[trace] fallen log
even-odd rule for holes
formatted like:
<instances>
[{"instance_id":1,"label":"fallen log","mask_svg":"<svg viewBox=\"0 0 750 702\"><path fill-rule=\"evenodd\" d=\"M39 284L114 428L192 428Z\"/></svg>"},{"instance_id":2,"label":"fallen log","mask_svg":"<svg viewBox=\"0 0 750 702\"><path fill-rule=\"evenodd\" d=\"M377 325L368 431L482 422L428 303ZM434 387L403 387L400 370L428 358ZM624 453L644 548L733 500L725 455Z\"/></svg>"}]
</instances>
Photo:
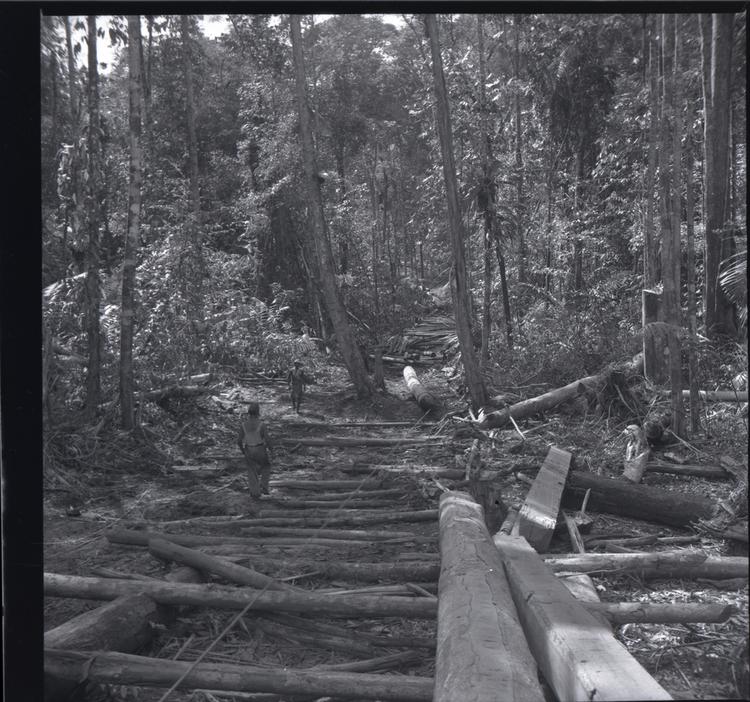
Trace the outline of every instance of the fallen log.
<instances>
[{"instance_id":1,"label":"fallen log","mask_svg":"<svg viewBox=\"0 0 750 702\"><path fill-rule=\"evenodd\" d=\"M721 467L705 466L685 464L676 464L658 460L652 460L647 463L646 468L646 473L662 473L691 476L719 480L728 479L732 477L730 473Z\"/></svg>"},{"instance_id":2,"label":"fallen log","mask_svg":"<svg viewBox=\"0 0 750 702\"><path fill-rule=\"evenodd\" d=\"M595 603L589 602L584 605L588 611L601 613L614 625L620 625L628 623L658 623L662 624L681 623L722 623L738 611L733 605L702 603L648 603L634 602L612 603Z\"/></svg>"},{"instance_id":3,"label":"fallen log","mask_svg":"<svg viewBox=\"0 0 750 702\"><path fill-rule=\"evenodd\" d=\"M390 541L395 539L408 540L420 538L422 536L411 532L397 531L348 530L338 529L279 527L248 527L243 529L243 533L249 536L262 537L287 536L310 537L326 538L342 540L359 540L370 542Z\"/></svg>"},{"instance_id":4,"label":"fallen log","mask_svg":"<svg viewBox=\"0 0 750 702\"><path fill-rule=\"evenodd\" d=\"M660 537L656 535L646 535L639 537L607 538L608 537L598 536L593 538L589 537L584 539L586 546L591 547L606 547L610 545L627 546L625 547L653 545L657 543L674 545L677 544L684 545L696 543L700 543L702 537L696 536L664 537Z\"/></svg>"},{"instance_id":5,"label":"fallen log","mask_svg":"<svg viewBox=\"0 0 750 702\"><path fill-rule=\"evenodd\" d=\"M366 491L379 488L383 485L381 480L314 480L310 481L302 480L289 480L285 479L277 480L272 479L269 483L270 488L300 489L305 490L339 489L350 490L359 490Z\"/></svg>"},{"instance_id":6,"label":"fallen log","mask_svg":"<svg viewBox=\"0 0 750 702\"><path fill-rule=\"evenodd\" d=\"M266 575L253 570L192 549L187 548L161 538L153 538L148 541L149 552L158 559L172 561L195 568L201 571L208 572L218 575L233 583L250 586L258 589L267 588L271 590L283 590L292 591L300 589L285 583L281 583Z\"/></svg>"},{"instance_id":7,"label":"fallen log","mask_svg":"<svg viewBox=\"0 0 750 702\"><path fill-rule=\"evenodd\" d=\"M463 480L465 475L465 470L454 468L445 468L434 466L419 466L417 467L406 465L355 464L351 466L339 467L339 470L345 473L364 473L368 474L375 473L394 473L412 476L418 476L422 475L453 480Z\"/></svg>"},{"instance_id":8,"label":"fallen log","mask_svg":"<svg viewBox=\"0 0 750 702\"><path fill-rule=\"evenodd\" d=\"M493 548L480 506L466 493L448 492L442 495L440 502L440 521L441 567L439 586L437 643L434 702L490 702L498 699L498 692L502 690L502 699L541 701L544 697L537 678L536 665L526 645L497 550Z\"/></svg>"},{"instance_id":9,"label":"fallen log","mask_svg":"<svg viewBox=\"0 0 750 702\"><path fill-rule=\"evenodd\" d=\"M703 390L698 390L698 397L702 400L708 402L748 402L748 391L722 390L709 391ZM682 390L683 399L690 400L690 390Z\"/></svg>"},{"instance_id":10,"label":"fallen log","mask_svg":"<svg viewBox=\"0 0 750 702\"><path fill-rule=\"evenodd\" d=\"M172 385L170 386L146 392L143 394L144 400L156 402L175 397L183 398L206 394L214 394L218 391L212 387L204 387L196 385Z\"/></svg>"},{"instance_id":11,"label":"fallen log","mask_svg":"<svg viewBox=\"0 0 750 702\"><path fill-rule=\"evenodd\" d=\"M549 570L547 566L522 537L496 536L494 540L503 564L528 644L547 682L559 700L648 700L671 699L667 692L654 680L613 636L610 630L599 622L568 590Z\"/></svg>"},{"instance_id":12,"label":"fallen log","mask_svg":"<svg viewBox=\"0 0 750 702\"><path fill-rule=\"evenodd\" d=\"M327 437L281 437L273 442L285 446L341 447L392 447L418 445L438 445L448 442L450 438L439 436L423 436L381 437L329 436Z\"/></svg>"},{"instance_id":13,"label":"fallen log","mask_svg":"<svg viewBox=\"0 0 750 702\"><path fill-rule=\"evenodd\" d=\"M440 569L439 562L405 562L407 561L389 563L371 562L319 561L304 559L278 559L265 556L253 556L249 558L254 565L265 570L277 570L277 577L282 577L280 573L291 575L297 573L314 572L330 580L340 579L362 582L372 582L437 581Z\"/></svg>"},{"instance_id":14,"label":"fallen log","mask_svg":"<svg viewBox=\"0 0 750 702\"><path fill-rule=\"evenodd\" d=\"M261 501L260 515L266 514L269 504L281 510L315 510L325 509L338 510L343 508L360 509L374 509L398 507L399 503L394 500L378 499L368 499L358 496L344 498L337 500L307 500L275 497ZM405 495L402 489L401 496Z\"/></svg>"},{"instance_id":15,"label":"fallen log","mask_svg":"<svg viewBox=\"0 0 750 702\"><path fill-rule=\"evenodd\" d=\"M281 497L277 495L265 496L260 499L262 505L265 501L284 504L293 502L307 505L308 501L321 502L339 502L347 500L368 500L379 499L390 497L404 496L404 489L402 487L374 490L365 490L334 492L328 492L316 494L308 498L293 498Z\"/></svg>"},{"instance_id":16,"label":"fallen log","mask_svg":"<svg viewBox=\"0 0 750 702\"><path fill-rule=\"evenodd\" d=\"M399 616L430 619L436 617L436 603L428 598L344 595L331 596L297 591L266 591L217 585L201 585L106 579L44 573L44 595L87 599L110 600L123 595L142 593L150 596L159 603L171 605L196 605L220 609L239 610L250 604L251 610L296 612L347 616L380 617Z\"/></svg>"},{"instance_id":17,"label":"fallen log","mask_svg":"<svg viewBox=\"0 0 750 702\"><path fill-rule=\"evenodd\" d=\"M412 366L408 365L403 368L403 375L406 386L417 402L422 411L429 412L440 410L440 403L420 382Z\"/></svg>"},{"instance_id":18,"label":"fallen log","mask_svg":"<svg viewBox=\"0 0 750 702\"><path fill-rule=\"evenodd\" d=\"M432 702L433 680L425 677L358 673L305 671L286 668L271 669L243 665L186 662L142 657L129 654L99 652L93 659L90 653L52 649L45 649L44 670L73 681L84 679L99 683L169 687L185 675L177 689L211 688L217 690L232 690L254 692L270 692L287 695L322 696L390 700L401 702Z\"/></svg>"},{"instance_id":19,"label":"fallen log","mask_svg":"<svg viewBox=\"0 0 750 702\"><path fill-rule=\"evenodd\" d=\"M433 521L437 519L437 510L420 510L407 512L355 515L348 515L340 511L339 515L306 517L261 517L241 521L246 526L294 526L301 527L346 526L360 526L389 523Z\"/></svg>"},{"instance_id":20,"label":"fallen log","mask_svg":"<svg viewBox=\"0 0 750 702\"><path fill-rule=\"evenodd\" d=\"M535 479L519 512L517 524L518 535L524 537L531 546L541 553L548 547L555 529L560 508L560 501L572 458L571 454L555 447L551 447Z\"/></svg>"},{"instance_id":21,"label":"fallen log","mask_svg":"<svg viewBox=\"0 0 750 702\"><path fill-rule=\"evenodd\" d=\"M670 491L608 478L581 471L571 471L563 496L563 506L573 508L580 504L587 489L591 490L588 506L589 511L604 512L680 527L686 526L699 518L708 518L715 512L712 500L701 495Z\"/></svg>"}]
</instances>

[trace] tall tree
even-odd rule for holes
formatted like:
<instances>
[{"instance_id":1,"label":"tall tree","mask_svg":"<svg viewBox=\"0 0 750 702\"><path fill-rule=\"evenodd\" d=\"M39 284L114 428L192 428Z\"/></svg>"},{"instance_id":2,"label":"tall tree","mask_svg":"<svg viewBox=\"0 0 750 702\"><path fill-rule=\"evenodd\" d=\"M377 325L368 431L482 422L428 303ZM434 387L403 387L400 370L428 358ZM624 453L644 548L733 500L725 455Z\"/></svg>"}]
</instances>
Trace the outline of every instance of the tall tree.
<instances>
[{"instance_id":1,"label":"tall tree","mask_svg":"<svg viewBox=\"0 0 750 702\"><path fill-rule=\"evenodd\" d=\"M705 325L707 335L736 334L732 305L719 284L719 269L723 251L723 237L729 214L728 200L729 146L729 132L731 60L733 13L717 13L712 15L700 14L704 110L704 186L706 239L705 254Z\"/></svg>"},{"instance_id":2,"label":"tall tree","mask_svg":"<svg viewBox=\"0 0 750 702\"><path fill-rule=\"evenodd\" d=\"M347 320L347 313L337 288L334 262L327 230L314 147L312 123L308 99L300 15L290 15L290 27L295 75L296 97L299 116L302 157L308 196L308 209L312 222L311 230L314 242L324 300L343 359L359 397L368 397L373 393L374 387L366 371L363 358Z\"/></svg>"},{"instance_id":3,"label":"tall tree","mask_svg":"<svg viewBox=\"0 0 750 702\"><path fill-rule=\"evenodd\" d=\"M88 101L89 123L87 138L88 163L87 214L88 241L86 265L86 321L88 356L85 410L89 418L94 415L99 404L101 392L101 342L100 315L101 289L99 272L100 262L100 232L103 192L101 185L100 162L100 130L97 43L97 29L96 16L88 16Z\"/></svg>"},{"instance_id":4,"label":"tall tree","mask_svg":"<svg viewBox=\"0 0 750 702\"><path fill-rule=\"evenodd\" d=\"M654 228L655 195L654 188L657 159L657 145L659 125L658 108L658 57L656 41L653 35L653 31L649 23L644 29L644 36L648 41L648 71L649 121L647 166L645 180L646 215L643 227L644 235L643 263L644 269L644 288L649 289L654 287L658 280L659 252L658 241L655 235ZM653 19L653 15L643 17Z\"/></svg>"},{"instance_id":5,"label":"tall tree","mask_svg":"<svg viewBox=\"0 0 750 702\"><path fill-rule=\"evenodd\" d=\"M122 278L120 360L120 392L121 422L124 429L129 430L133 428L134 415L133 410L134 379L133 364L133 338L136 256L140 234L142 171L141 140L142 102L141 91L142 81L140 16L128 16L129 111L129 139L130 155L127 234L125 240Z\"/></svg>"},{"instance_id":6,"label":"tall tree","mask_svg":"<svg viewBox=\"0 0 750 702\"><path fill-rule=\"evenodd\" d=\"M466 382L474 409L479 409L487 403L487 393L474 348L471 324L471 311L470 290L466 268L463 223L461 215L453 151L450 111L445 83L436 15L428 13L424 18L430 45L436 105L435 114L440 142L453 256L453 282L451 286L458 338L465 374Z\"/></svg>"},{"instance_id":7,"label":"tall tree","mask_svg":"<svg viewBox=\"0 0 750 702\"><path fill-rule=\"evenodd\" d=\"M189 183L189 201L190 209L187 226L190 267L186 282L188 286L188 314L194 335L203 327L203 304L202 287L204 271L201 211L198 160L198 148L195 118L196 109L194 92L193 61L191 49L190 19L188 15L181 15L181 32L186 98L185 104L187 127Z\"/></svg>"}]
</instances>

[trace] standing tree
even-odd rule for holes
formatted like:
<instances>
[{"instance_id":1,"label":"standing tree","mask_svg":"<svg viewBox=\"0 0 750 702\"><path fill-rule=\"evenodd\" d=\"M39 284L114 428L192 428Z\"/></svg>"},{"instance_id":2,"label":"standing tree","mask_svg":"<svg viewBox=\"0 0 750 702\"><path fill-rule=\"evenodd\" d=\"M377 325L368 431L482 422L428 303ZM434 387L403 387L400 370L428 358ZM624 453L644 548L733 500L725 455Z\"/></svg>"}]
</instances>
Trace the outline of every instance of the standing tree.
<instances>
[{"instance_id":1,"label":"standing tree","mask_svg":"<svg viewBox=\"0 0 750 702\"><path fill-rule=\"evenodd\" d=\"M88 16L88 99L89 125L87 139L88 161L88 170L87 207L88 241L86 267L86 325L88 349L88 365L85 406L86 416L93 417L100 402L101 388L101 346L100 311L101 293L99 272L100 260L100 239L99 230L104 192L101 187L101 178L99 170L100 142L100 132L96 16Z\"/></svg>"},{"instance_id":2,"label":"standing tree","mask_svg":"<svg viewBox=\"0 0 750 702\"><path fill-rule=\"evenodd\" d=\"M723 237L729 214L728 184L729 180L729 155L731 58L733 13L718 13L712 15L700 14L704 110L704 185L706 242L705 249L705 332L710 336L736 333L732 305L719 284L719 274L720 262L723 257Z\"/></svg>"},{"instance_id":3,"label":"standing tree","mask_svg":"<svg viewBox=\"0 0 750 702\"><path fill-rule=\"evenodd\" d=\"M290 15L290 24L295 76L297 106L299 114L303 166L307 185L308 208L312 221L312 235L314 243L324 300L344 362L355 387L358 397L369 397L375 388L367 374L363 359L347 320L347 313L340 297L336 282L335 269L326 223L315 155L311 117L308 100L300 19L300 15Z\"/></svg>"},{"instance_id":4,"label":"standing tree","mask_svg":"<svg viewBox=\"0 0 750 702\"><path fill-rule=\"evenodd\" d=\"M120 399L122 427L127 430L133 429L133 394L134 390L132 353L133 349L134 302L135 284L136 256L140 230L142 171L141 140L141 88L142 82L140 16L128 16L129 111L129 130L130 168L128 198L128 221L125 241L122 280L121 335L120 344Z\"/></svg>"},{"instance_id":5,"label":"standing tree","mask_svg":"<svg viewBox=\"0 0 750 702\"><path fill-rule=\"evenodd\" d=\"M461 216L453 152L450 112L443 71L436 14L427 14L425 18L427 32L429 36L436 101L436 118L441 147L444 180L445 184L453 255L453 285L451 285L456 321L457 332L466 381L473 407L477 410L486 404L487 394L483 379L474 348L471 325L471 313L470 290L466 268L463 227Z\"/></svg>"}]
</instances>

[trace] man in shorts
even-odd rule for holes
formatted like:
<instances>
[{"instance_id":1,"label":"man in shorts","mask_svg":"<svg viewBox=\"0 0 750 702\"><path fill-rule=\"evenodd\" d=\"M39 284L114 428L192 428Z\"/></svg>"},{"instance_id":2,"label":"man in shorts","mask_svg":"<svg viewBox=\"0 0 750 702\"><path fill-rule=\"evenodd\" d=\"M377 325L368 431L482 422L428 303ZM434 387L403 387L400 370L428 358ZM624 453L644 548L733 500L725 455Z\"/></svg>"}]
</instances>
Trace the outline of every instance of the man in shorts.
<instances>
[{"instance_id":1,"label":"man in shorts","mask_svg":"<svg viewBox=\"0 0 750 702\"><path fill-rule=\"evenodd\" d=\"M268 436L265 424L261 420L259 416L259 406L257 402L248 403L247 413L241 416L238 438L238 444L247 461L250 495L255 499L262 494L269 494L270 462L268 454Z\"/></svg>"}]
</instances>

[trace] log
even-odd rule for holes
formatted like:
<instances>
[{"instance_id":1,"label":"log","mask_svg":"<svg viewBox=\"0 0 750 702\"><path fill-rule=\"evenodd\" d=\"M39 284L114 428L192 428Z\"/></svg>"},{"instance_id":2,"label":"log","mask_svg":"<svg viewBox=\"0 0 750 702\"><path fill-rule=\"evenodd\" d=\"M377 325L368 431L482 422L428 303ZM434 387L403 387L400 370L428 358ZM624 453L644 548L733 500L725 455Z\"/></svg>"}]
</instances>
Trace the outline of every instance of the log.
<instances>
[{"instance_id":1,"label":"log","mask_svg":"<svg viewBox=\"0 0 750 702\"><path fill-rule=\"evenodd\" d=\"M285 446L342 447L392 447L418 445L437 445L448 442L450 438L439 436L419 436L385 437L330 436L326 437L282 437L274 439L274 443Z\"/></svg>"},{"instance_id":2,"label":"log","mask_svg":"<svg viewBox=\"0 0 750 702\"><path fill-rule=\"evenodd\" d=\"M283 590L292 591L301 589L287 584L279 582L268 576L246 567L240 566L222 559L187 548L161 538L153 538L148 541L149 552L158 559L172 561L218 575L233 583L250 586L258 589Z\"/></svg>"},{"instance_id":3,"label":"log","mask_svg":"<svg viewBox=\"0 0 750 702\"><path fill-rule=\"evenodd\" d=\"M583 554L585 551L584 543L574 518L565 512L563 515L571 543L572 551Z\"/></svg>"},{"instance_id":4,"label":"log","mask_svg":"<svg viewBox=\"0 0 750 702\"><path fill-rule=\"evenodd\" d=\"M369 474L374 472L385 473L394 473L413 476L427 475L431 477L441 478L453 480L463 480L465 475L465 471L460 469L450 468L443 468L435 466L420 466L416 467L408 465L375 465L371 464L363 465L356 465L340 467L339 470L345 473L364 473Z\"/></svg>"},{"instance_id":5,"label":"log","mask_svg":"<svg viewBox=\"0 0 750 702\"><path fill-rule=\"evenodd\" d=\"M314 537L344 540L359 540L370 542L390 541L395 539L410 540L421 538L421 536L410 532L395 531L350 530L336 529L314 528L309 529L289 527L249 527L242 530L249 536L263 537L284 536Z\"/></svg>"},{"instance_id":6,"label":"log","mask_svg":"<svg viewBox=\"0 0 750 702\"><path fill-rule=\"evenodd\" d=\"M379 596L339 595L333 596L293 591L262 591L246 588L237 588L213 584L203 585L105 579L44 573L44 593L49 596L105 600L110 600L126 594L142 593L150 596L159 603L170 605L196 605L220 609L239 610L250 604L252 610L295 612L346 616L381 617L398 616L429 619L435 617L437 608L434 601L426 598Z\"/></svg>"},{"instance_id":7,"label":"log","mask_svg":"<svg viewBox=\"0 0 750 702\"><path fill-rule=\"evenodd\" d=\"M91 653L45 649L44 670L75 681L85 678L92 682L106 684L168 687L185 675L177 689L209 688L219 690L279 693L283 695L328 696L348 698L392 700L403 702L432 702L433 680L425 677L341 672L263 668L243 665L187 662L150 658L129 654L100 652L93 659Z\"/></svg>"},{"instance_id":8,"label":"log","mask_svg":"<svg viewBox=\"0 0 750 702\"><path fill-rule=\"evenodd\" d=\"M376 490L363 490L339 492L330 492L315 494L309 498L292 498L282 497L275 495L261 498L261 504L267 501L275 503L285 504L286 502L305 503L309 500L320 502L341 502L351 500L371 500L380 498L391 497L404 496L404 490L401 486L400 488L391 488ZM362 506L357 503L357 507Z\"/></svg>"},{"instance_id":9,"label":"log","mask_svg":"<svg viewBox=\"0 0 750 702\"><path fill-rule=\"evenodd\" d=\"M706 402L738 402L748 402L748 391L722 390L708 391L699 389L698 394L699 398ZM683 399L689 399L690 395L690 390L683 390Z\"/></svg>"},{"instance_id":10,"label":"log","mask_svg":"<svg viewBox=\"0 0 750 702\"><path fill-rule=\"evenodd\" d=\"M378 480L317 480L313 481L285 479L277 480L271 479L268 485L273 488L296 489L309 490L336 489L366 491L382 487L382 481Z\"/></svg>"},{"instance_id":11,"label":"log","mask_svg":"<svg viewBox=\"0 0 750 702\"><path fill-rule=\"evenodd\" d=\"M590 547L606 547L610 545L616 545L629 547L636 546L652 545L657 543L664 544L677 544L684 545L696 543L700 543L702 537L696 536L664 537L660 537L656 535L647 535L639 537L615 538L609 538L600 536L585 539L585 544Z\"/></svg>"},{"instance_id":12,"label":"log","mask_svg":"<svg viewBox=\"0 0 750 702\"><path fill-rule=\"evenodd\" d=\"M569 475L567 485L563 497L563 506L574 508L580 503L587 489L592 489L588 507L590 511L604 512L683 528L699 518L709 518L714 510L712 499L700 495L669 491L649 486L631 484L625 481L616 480L580 471L572 471Z\"/></svg>"},{"instance_id":13,"label":"log","mask_svg":"<svg viewBox=\"0 0 750 702\"><path fill-rule=\"evenodd\" d=\"M321 509L338 510L346 508L357 509L374 509L398 507L399 503L395 500L377 499L372 500L359 497L348 497L336 501L330 500L298 499L274 497L261 501L261 516L268 510L276 507L280 510L310 510ZM401 490L401 494L403 497L405 491Z\"/></svg>"},{"instance_id":14,"label":"log","mask_svg":"<svg viewBox=\"0 0 750 702\"><path fill-rule=\"evenodd\" d=\"M721 467L705 466L685 464L676 464L658 460L650 460L646 466L647 473L663 473L699 477L707 479L724 480L732 477L730 473Z\"/></svg>"},{"instance_id":15,"label":"log","mask_svg":"<svg viewBox=\"0 0 750 702\"><path fill-rule=\"evenodd\" d=\"M300 559L276 559L265 556L252 556L252 563L263 570L280 570L289 574L311 572L315 572L331 580L340 579L367 582L437 581L440 569L439 562L394 562L384 563L329 561L319 561Z\"/></svg>"},{"instance_id":16,"label":"log","mask_svg":"<svg viewBox=\"0 0 750 702\"><path fill-rule=\"evenodd\" d=\"M522 537L500 536L494 539L507 574L509 584L528 643L545 678L559 700L650 700L671 699L668 694L589 611L573 597L564 584L554 577L539 556Z\"/></svg>"},{"instance_id":17,"label":"log","mask_svg":"<svg viewBox=\"0 0 750 702\"><path fill-rule=\"evenodd\" d=\"M170 386L146 392L143 396L145 400L158 402L173 397L192 397L204 394L214 394L218 391L211 387L203 387L195 385L191 386L172 385Z\"/></svg>"},{"instance_id":18,"label":"log","mask_svg":"<svg viewBox=\"0 0 750 702\"><path fill-rule=\"evenodd\" d=\"M555 447L551 447L519 512L518 523L518 535L524 537L533 548L540 552L546 551L555 529L560 508L560 502L572 458L571 454Z\"/></svg>"},{"instance_id":19,"label":"log","mask_svg":"<svg viewBox=\"0 0 750 702\"><path fill-rule=\"evenodd\" d=\"M647 465L651 455L651 450L646 439L645 433L643 429L636 425L629 425L625 431L629 436L624 463L623 477L627 480L633 483L640 483L642 477L647 468Z\"/></svg>"},{"instance_id":20,"label":"log","mask_svg":"<svg viewBox=\"0 0 750 702\"><path fill-rule=\"evenodd\" d=\"M504 574L502 563L486 528L481 508L467 493L447 492L442 495L440 502L440 540L442 561L439 584L437 644L434 702L494 702L502 690L502 699L540 701L544 699L536 674L536 665L526 645Z\"/></svg>"},{"instance_id":21,"label":"log","mask_svg":"<svg viewBox=\"0 0 750 702\"><path fill-rule=\"evenodd\" d=\"M612 624L617 626L628 623L657 623L661 624L688 623L722 623L739 610L735 606L723 604L699 603L648 603L634 602L612 603L595 603L589 602L584 605L588 611L602 613Z\"/></svg>"},{"instance_id":22,"label":"log","mask_svg":"<svg viewBox=\"0 0 750 702\"><path fill-rule=\"evenodd\" d=\"M604 376L600 374L586 377L575 381L563 387L552 390L536 397L521 401L503 409L488 413L480 413L479 421L475 425L480 429L501 428L510 423L511 416L515 420L532 416L551 409L563 403L574 399L589 389L595 389L603 383Z\"/></svg>"},{"instance_id":23,"label":"log","mask_svg":"<svg viewBox=\"0 0 750 702\"><path fill-rule=\"evenodd\" d=\"M403 368L403 375L406 386L417 402L422 411L429 412L440 410L440 403L420 382L413 367L408 365Z\"/></svg>"},{"instance_id":24,"label":"log","mask_svg":"<svg viewBox=\"0 0 750 702\"><path fill-rule=\"evenodd\" d=\"M375 514L348 515L341 511L338 516L290 517L261 517L241 521L245 526L294 526L301 527L346 526L363 526L388 523L433 521L437 519L437 510L420 510L416 511Z\"/></svg>"}]
</instances>

